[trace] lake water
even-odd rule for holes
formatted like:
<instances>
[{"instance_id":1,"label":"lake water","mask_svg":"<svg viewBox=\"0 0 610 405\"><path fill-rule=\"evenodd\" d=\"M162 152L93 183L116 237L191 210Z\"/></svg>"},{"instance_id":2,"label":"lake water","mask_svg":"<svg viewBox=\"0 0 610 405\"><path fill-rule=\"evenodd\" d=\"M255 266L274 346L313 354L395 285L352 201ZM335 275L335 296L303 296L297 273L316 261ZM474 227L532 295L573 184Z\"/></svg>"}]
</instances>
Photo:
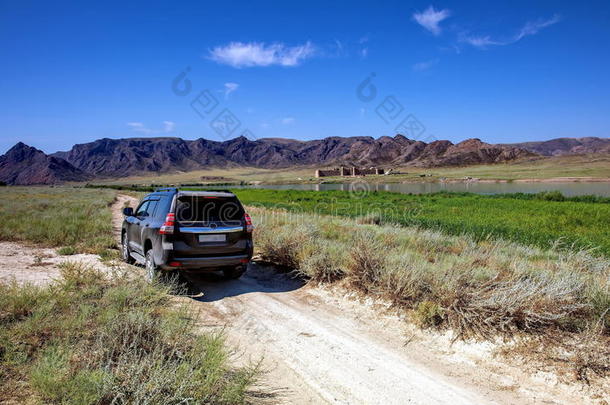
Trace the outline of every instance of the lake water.
<instances>
[{"instance_id":1,"label":"lake water","mask_svg":"<svg viewBox=\"0 0 610 405\"><path fill-rule=\"evenodd\" d=\"M481 194L516 193L537 193L543 191L553 191L557 190L567 196L588 195L594 195L610 197L610 183L600 182L587 183L583 182L567 183L483 183L479 182L465 183L366 183L360 178L351 183L331 184L296 184L274 185L240 186L246 188L313 190L319 191L336 190L351 191L349 189L375 191L384 191L419 194L443 191L454 192L469 192ZM230 188L239 188L234 185Z\"/></svg>"}]
</instances>

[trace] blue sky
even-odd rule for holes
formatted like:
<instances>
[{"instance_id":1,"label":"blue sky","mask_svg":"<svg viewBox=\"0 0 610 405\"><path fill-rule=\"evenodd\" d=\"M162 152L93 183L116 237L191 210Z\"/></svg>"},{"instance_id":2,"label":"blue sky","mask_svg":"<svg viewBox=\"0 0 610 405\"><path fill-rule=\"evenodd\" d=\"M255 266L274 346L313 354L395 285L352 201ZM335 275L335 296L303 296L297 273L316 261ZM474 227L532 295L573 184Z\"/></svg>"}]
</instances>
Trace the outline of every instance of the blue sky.
<instances>
[{"instance_id":1,"label":"blue sky","mask_svg":"<svg viewBox=\"0 0 610 405\"><path fill-rule=\"evenodd\" d=\"M475 136L489 142L515 142L567 136L610 136L610 3L602 1L505 1L451 1L239 2L75 2L1 1L0 6L0 120L2 133L0 153L20 140L48 152L67 149L73 145L104 137L173 136L223 140L246 132L250 138L279 137L314 139L330 136L392 136L401 122L414 123L408 127L419 139L448 139L455 142ZM172 83L184 69L191 88L184 96L172 91ZM208 96L210 113L197 113L190 103ZM377 91L371 100L370 86L358 86L373 73L371 84ZM184 81L178 81L177 89L184 89Z\"/></svg>"}]
</instances>

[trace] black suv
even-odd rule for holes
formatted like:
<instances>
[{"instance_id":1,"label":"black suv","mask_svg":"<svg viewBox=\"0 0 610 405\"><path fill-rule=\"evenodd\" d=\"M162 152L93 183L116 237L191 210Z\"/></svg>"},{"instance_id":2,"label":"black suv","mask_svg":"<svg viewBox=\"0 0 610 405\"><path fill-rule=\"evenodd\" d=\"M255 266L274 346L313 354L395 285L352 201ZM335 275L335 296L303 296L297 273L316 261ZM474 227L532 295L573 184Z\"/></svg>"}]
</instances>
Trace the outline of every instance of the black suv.
<instances>
[{"instance_id":1,"label":"black suv","mask_svg":"<svg viewBox=\"0 0 610 405\"><path fill-rule=\"evenodd\" d=\"M228 191L181 191L175 188L160 188L145 196L135 211L129 207L123 209L124 217L121 238L123 260L129 263L138 262L146 266L146 278L151 280L160 275L168 275L178 270L197 271L211 271L222 270L227 278L238 278L244 273L253 253L253 243L252 236L253 226L250 218L235 195Z\"/></svg>"}]
</instances>

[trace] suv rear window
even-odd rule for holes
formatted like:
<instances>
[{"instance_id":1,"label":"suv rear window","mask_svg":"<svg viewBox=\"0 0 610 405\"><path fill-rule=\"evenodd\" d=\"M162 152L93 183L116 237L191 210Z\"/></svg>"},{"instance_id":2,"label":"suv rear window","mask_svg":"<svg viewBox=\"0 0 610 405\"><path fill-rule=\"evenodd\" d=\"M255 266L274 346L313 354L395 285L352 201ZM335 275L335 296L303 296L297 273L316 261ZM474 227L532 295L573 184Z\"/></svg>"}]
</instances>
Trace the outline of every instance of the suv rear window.
<instances>
[{"instance_id":1,"label":"suv rear window","mask_svg":"<svg viewBox=\"0 0 610 405\"><path fill-rule=\"evenodd\" d=\"M178 222L206 222L211 221L230 222L239 221L244 217L244 212L243 208L236 197L215 197L193 196L182 196L177 199L176 208L176 218Z\"/></svg>"}]
</instances>

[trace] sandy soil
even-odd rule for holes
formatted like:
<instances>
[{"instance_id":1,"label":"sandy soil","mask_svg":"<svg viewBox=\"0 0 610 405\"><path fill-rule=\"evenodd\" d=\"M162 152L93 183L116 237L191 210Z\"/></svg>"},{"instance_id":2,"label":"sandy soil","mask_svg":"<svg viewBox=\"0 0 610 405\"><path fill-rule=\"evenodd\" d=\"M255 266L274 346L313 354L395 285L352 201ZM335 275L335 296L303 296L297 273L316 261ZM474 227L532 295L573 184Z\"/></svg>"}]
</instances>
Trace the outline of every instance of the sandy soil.
<instances>
[{"instance_id":1,"label":"sandy soil","mask_svg":"<svg viewBox=\"0 0 610 405\"><path fill-rule=\"evenodd\" d=\"M491 343L451 343L450 336L421 331L402 319L383 302L351 296L339 287L325 288L307 285L284 274L280 274L272 267L252 263L242 279L226 281L216 274L188 276L199 295L178 298L198 311L202 330L223 330L230 344L235 348L234 359L243 363L260 361L265 374L260 385L276 393L273 402L304 404L334 403L351 404L572 404L596 403L582 387L562 385L550 374L524 372L525 366L509 365L493 356L495 345ZM0 243L0 281L13 277L28 281L45 282L57 275L57 263L65 259L100 263L94 255L79 255L59 258L54 250L29 247L12 243ZM136 198L121 195L113 207L115 232L120 230L122 208L127 201L134 207Z\"/></svg>"},{"instance_id":2,"label":"sandy soil","mask_svg":"<svg viewBox=\"0 0 610 405\"><path fill-rule=\"evenodd\" d=\"M42 248L35 246L30 246L19 243L7 242L0 242L0 282L10 282L14 280L20 283L28 283L38 285L42 285L50 282L58 277L60 273L58 265L65 261L75 261L82 262L95 267L101 270L105 270L109 268L101 263L98 255L86 254L80 254L65 256L57 254L56 249L46 248Z\"/></svg>"},{"instance_id":3,"label":"sandy soil","mask_svg":"<svg viewBox=\"0 0 610 405\"><path fill-rule=\"evenodd\" d=\"M451 336L418 330L396 314L384 303L350 297L340 288L324 288L305 285L268 267L253 262L242 279L227 281L213 275L190 276L190 280L201 290L202 295L193 299L200 311L203 329L223 329L243 362L263 360L263 366L268 372L263 383L278 391L279 403L315 404L322 403L357 404L573 404L595 403L587 393L561 384L551 375L525 373L524 367L510 366L494 356L495 345L490 343L451 343Z\"/></svg>"}]
</instances>

